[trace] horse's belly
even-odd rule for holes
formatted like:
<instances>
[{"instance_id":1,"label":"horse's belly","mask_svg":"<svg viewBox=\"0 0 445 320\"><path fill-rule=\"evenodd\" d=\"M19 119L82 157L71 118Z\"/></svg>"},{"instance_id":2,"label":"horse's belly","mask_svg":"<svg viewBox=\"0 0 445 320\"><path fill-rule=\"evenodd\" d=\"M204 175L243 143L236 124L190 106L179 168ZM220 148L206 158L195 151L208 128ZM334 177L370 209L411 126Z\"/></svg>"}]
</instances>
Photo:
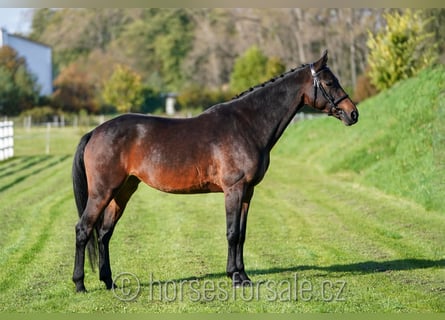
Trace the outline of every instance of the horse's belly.
<instances>
[{"instance_id":1,"label":"horse's belly","mask_svg":"<svg viewBox=\"0 0 445 320\"><path fill-rule=\"evenodd\" d=\"M159 168L152 168L149 171L137 176L148 185L154 188L164 192L180 194L205 193L214 192L222 192L222 188L215 182L215 177L209 177L206 169L204 174L203 171L197 168L173 170L164 168L165 169Z\"/></svg>"}]
</instances>

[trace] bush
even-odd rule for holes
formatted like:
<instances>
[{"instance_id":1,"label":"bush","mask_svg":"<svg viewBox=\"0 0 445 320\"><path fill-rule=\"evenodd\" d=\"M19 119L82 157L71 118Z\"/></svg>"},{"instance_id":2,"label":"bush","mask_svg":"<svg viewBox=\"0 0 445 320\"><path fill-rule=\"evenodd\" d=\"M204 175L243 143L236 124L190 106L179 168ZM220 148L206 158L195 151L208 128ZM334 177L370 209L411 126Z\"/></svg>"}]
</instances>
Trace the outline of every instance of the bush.
<instances>
[{"instance_id":1,"label":"bush","mask_svg":"<svg viewBox=\"0 0 445 320\"><path fill-rule=\"evenodd\" d=\"M143 113L158 113L163 111L165 104L165 100L158 91L154 89L147 86L145 86L142 90L143 102L141 106L141 110L139 110Z\"/></svg>"},{"instance_id":2,"label":"bush","mask_svg":"<svg viewBox=\"0 0 445 320\"><path fill-rule=\"evenodd\" d=\"M96 97L96 92L94 83L89 73L85 71L76 63L72 63L61 72L55 80L54 83L56 89L52 96L54 104L59 107L68 112L78 112L83 109L85 109L92 113L96 112L98 108L98 103Z\"/></svg>"},{"instance_id":3,"label":"bush","mask_svg":"<svg viewBox=\"0 0 445 320\"><path fill-rule=\"evenodd\" d=\"M369 48L370 52L368 59L368 63L370 67L369 76L372 82L380 91L388 88L398 81L404 79L414 76L420 71L431 65L437 60L438 54L436 49L437 45L433 40L434 34L426 31L430 20L422 19L421 14L407 9L402 14L398 13L384 15L387 24L384 30L375 35L370 33L367 44Z\"/></svg>"},{"instance_id":4,"label":"bush","mask_svg":"<svg viewBox=\"0 0 445 320\"><path fill-rule=\"evenodd\" d=\"M53 122L54 118L54 116L60 116L64 113L60 111L52 108L53 107L47 106L44 106L40 107L36 107L25 111L20 114L21 118L27 117L31 117L33 123L40 123Z\"/></svg>"},{"instance_id":5,"label":"bush","mask_svg":"<svg viewBox=\"0 0 445 320\"><path fill-rule=\"evenodd\" d=\"M139 112L141 104L143 103L143 88L141 76L126 65L116 64L113 72L109 79L105 82L103 91L102 92L102 98L106 104L114 105L120 113L131 112Z\"/></svg>"}]
</instances>

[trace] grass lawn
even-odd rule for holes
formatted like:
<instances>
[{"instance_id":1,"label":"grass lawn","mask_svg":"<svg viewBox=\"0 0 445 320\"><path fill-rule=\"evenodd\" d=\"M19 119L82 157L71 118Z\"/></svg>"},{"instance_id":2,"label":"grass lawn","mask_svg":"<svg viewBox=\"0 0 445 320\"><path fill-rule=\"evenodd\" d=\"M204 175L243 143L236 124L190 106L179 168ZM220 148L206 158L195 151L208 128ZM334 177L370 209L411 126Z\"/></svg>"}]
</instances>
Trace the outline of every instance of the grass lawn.
<instances>
[{"instance_id":1,"label":"grass lawn","mask_svg":"<svg viewBox=\"0 0 445 320\"><path fill-rule=\"evenodd\" d=\"M111 240L111 262L116 282L124 285L114 291L107 291L96 274L86 267L87 294L77 294L71 281L75 240L74 229L77 218L72 192L70 172L73 152L83 130L67 128L52 130L50 154L45 154L46 129L35 128L28 132L16 127L16 157L0 164L0 206L2 230L0 234L0 312L182 312L441 312L445 312L445 218L442 204L443 132L435 115L445 110L438 108L423 113L415 107L398 112L389 108L402 108L405 104L396 99L421 86L423 95L432 100L437 92L424 85L425 80L443 84L443 68L400 84L397 88L367 101L360 107L361 119L356 126L348 128L329 118L306 121L290 126L272 154L271 166L263 182L256 188L249 217L245 255L246 268L254 283L254 287L233 289L225 276L226 248L223 194L185 196L165 194L141 185L130 202Z\"/></svg>"}]
</instances>

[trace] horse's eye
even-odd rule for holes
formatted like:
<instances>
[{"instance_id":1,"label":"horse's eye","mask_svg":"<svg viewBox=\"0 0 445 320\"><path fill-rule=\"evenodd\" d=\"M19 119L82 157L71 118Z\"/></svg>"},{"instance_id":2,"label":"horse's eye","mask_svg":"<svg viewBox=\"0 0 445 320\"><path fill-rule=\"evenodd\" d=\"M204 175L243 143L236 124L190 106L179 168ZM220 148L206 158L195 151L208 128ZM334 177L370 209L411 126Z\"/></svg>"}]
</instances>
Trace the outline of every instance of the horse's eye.
<instances>
[{"instance_id":1,"label":"horse's eye","mask_svg":"<svg viewBox=\"0 0 445 320\"><path fill-rule=\"evenodd\" d=\"M328 86L329 87L333 85L333 81L327 81L325 82L326 86Z\"/></svg>"}]
</instances>

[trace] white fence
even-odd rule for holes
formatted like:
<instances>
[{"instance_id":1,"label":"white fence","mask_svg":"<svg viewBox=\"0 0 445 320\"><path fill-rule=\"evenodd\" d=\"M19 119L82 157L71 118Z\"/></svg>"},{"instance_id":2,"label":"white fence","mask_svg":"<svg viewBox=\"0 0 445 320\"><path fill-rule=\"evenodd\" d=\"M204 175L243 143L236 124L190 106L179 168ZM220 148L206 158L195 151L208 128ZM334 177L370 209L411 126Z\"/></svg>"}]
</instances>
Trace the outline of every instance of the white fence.
<instances>
[{"instance_id":1,"label":"white fence","mask_svg":"<svg viewBox=\"0 0 445 320\"><path fill-rule=\"evenodd\" d=\"M13 157L14 153L14 138L13 121L0 121L0 161Z\"/></svg>"}]
</instances>

